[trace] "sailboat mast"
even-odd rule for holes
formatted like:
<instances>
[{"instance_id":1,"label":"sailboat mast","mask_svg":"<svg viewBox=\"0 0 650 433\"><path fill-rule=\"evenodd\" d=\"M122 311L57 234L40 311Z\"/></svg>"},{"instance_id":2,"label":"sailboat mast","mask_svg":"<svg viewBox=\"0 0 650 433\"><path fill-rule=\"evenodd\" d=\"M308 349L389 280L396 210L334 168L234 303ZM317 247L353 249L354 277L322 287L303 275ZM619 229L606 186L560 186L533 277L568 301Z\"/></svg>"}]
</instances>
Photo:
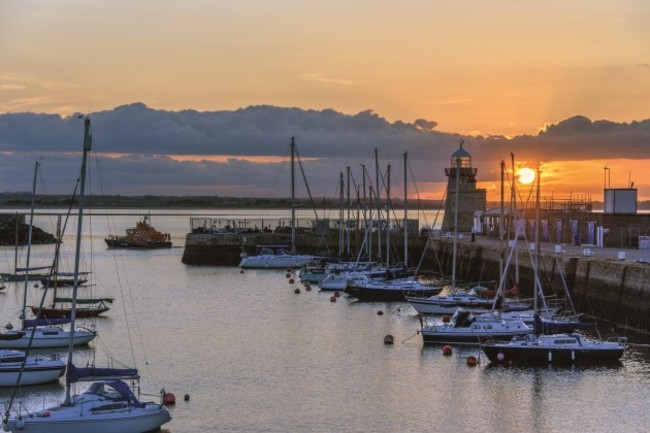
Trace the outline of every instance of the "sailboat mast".
<instances>
[{"instance_id":1,"label":"sailboat mast","mask_svg":"<svg viewBox=\"0 0 650 433\"><path fill-rule=\"evenodd\" d=\"M514 153L511 153L512 178L511 185L512 183L511 192L511 224L520 224L519 218L514 216L517 214L517 206L515 174L515 160ZM519 269L518 240L518 229L513 227L514 237L515 259L515 283L519 284L520 280Z\"/></svg>"},{"instance_id":2,"label":"sailboat mast","mask_svg":"<svg viewBox=\"0 0 650 433\"><path fill-rule=\"evenodd\" d=\"M76 239L74 269L74 279L72 295L72 302L69 346L68 347L68 370L72 364L74 343L74 334L76 318L77 297L79 278L80 255L83 221L86 170L87 156L92 147L92 137L90 133L90 119L87 117L83 117L84 121L84 138L82 163L80 175L80 187L78 217ZM71 390L71 385L66 382L66 392L64 405L70 404Z\"/></svg>"},{"instance_id":3,"label":"sailboat mast","mask_svg":"<svg viewBox=\"0 0 650 433\"><path fill-rule=\"evenodd\" d=\"M535 225L535 246L534 287L534 302L533 306L536 313L538 310L538 298L540 291L538 286L539 274L540 240L540 184L541 182L539 165L537 169L536 188L536 202Z\"/></svg>"},{"instance_id":4,"label":"sailboat mast","mask_svg":"<svg viewBox=\"0 0 650 433\"><path fill-rule=\"evenodd\" d=\"M386 207L385 205L386 213L386 220L385 224L386 228L386 263L388 268L390 261L390 211L389 207L391 202L390 199L391 170L391 165L389 164L387 165L386 186Z\"/></svg>"},{"instance_id":5,"label":"sailboat mast","mask_svg":"<svg viewBox=\"0 0 650 433\"><path fill-rule=\"evenodd\" d=\"M350 220L351 205L350 192L350 182L351 170L350 166L346 166L347 176L347 214L346 235L347 239L346 240L346 251L348 258L350 255L350 226L349 228Z\"/></svg>"},{"instance_id":6,"label":"sailboat mast","mask_svg":"<svg viewBox=\"0 0 650 433\"><path fill-rule=\"evenodd\" d=\"M344 217L344 210L343 206L344 200L344 181L343 172L340 172L340 187L339 210L339 239L338 254L340 258L343 254L344 242L344 233L343 229Z\"/></svg>"},{"instance_id":7,"label":"sailboat mast","mask_svg":"<svg viewBox=\"0 0 650 433\"><path fill-rule=\"evenodd\" d=\"M14 259L14 273L16 273L18 266L18 253L19 231L19 223L18 214L16 211L15 218L15 238Z\"/></svg>"},{"instance_id":8,"label":"sailboat mast","mask_svg":"<svg viewBox=\"0 0 650 433\"><path fill-rule=\"evenodd\" d=\"M294 165L295 155L295 137L292 137L291 140L291 254L294 255L296 254L295 241L296 233L295 226L296 222L295 215L295 169Z\"/></svg>"},{"instance_id":9,"label":"sailboat mast","mask_svg":"<svg viewBox=\"0 0 650 433\"><path fill-rule=\"evenodd\" d=\"M407 164L408 152L405 152L404 155L404 225L403 229L404 233L404 262L405 266L408 266L408 232L407 227L408 219L408 196L407 173Z\"/></svg>"},{"instance_id":10,"label":"sailboat mast","mask_svg":"<svg viewBox=\"0 0 650 433\"><path fill-rule=\"evenodd\" d=\"M30 216L28 232L27 247L25 278L25 284L23 296L23 302L21 316L23 323L26 318L26 311L27 293L29 282L29 274L31 250L32 240L35 199L35 195L38 169L40 164L37 160L35 164L33 182L32 195L30 209Z\"/></svg>"},{"instance_id":11,"label":"sailboat mast","mask_svg":"<svg viewBox=\"0 0 650 433\"><path fill-rule=\"evenodd\" d=\"M503 280L504 276L504 213L504 199L505 195L504 186L504 175L505 163L502 159L500 162L501 177L500 204L499 229L499 247L500 251L499 262L499 274Z\"/></svg>"},{"instance_id":12,"label":"sailboat mast","mask_svg":"<svg viewBox=\"0 0 650 433\"><path fill-rule=\"evenodd\" d=\"M377 253L380 264L382 260L381 237L381 207L380 198L381 190L379 169L378 154L378 150L376 147L374 151L375 157L375 167L376 189L376 194L377 220Z\"/></svg>"}]
</instances>

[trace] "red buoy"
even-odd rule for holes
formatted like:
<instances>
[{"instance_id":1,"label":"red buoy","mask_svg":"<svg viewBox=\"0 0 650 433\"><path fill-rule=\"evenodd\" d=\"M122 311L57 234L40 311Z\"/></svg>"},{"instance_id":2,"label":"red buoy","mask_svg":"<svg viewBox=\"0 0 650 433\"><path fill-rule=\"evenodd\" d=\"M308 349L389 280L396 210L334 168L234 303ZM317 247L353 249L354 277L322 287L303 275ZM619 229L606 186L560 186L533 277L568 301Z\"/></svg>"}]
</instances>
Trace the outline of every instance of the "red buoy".
<instances>
[{"instance_id":1,"label":"red buoy","mask_svg":"<svg viewBox=\"0 0 650 433\"><path fill-rule=\"evenodd\" d=\"M451 346L447 345L444 345L442 349L443 355L448 356L452 355L453 350Z\"/></svg>"},{"instance_id":2,"label":"red buoy","mask_svg":"<svg viewBox=\"0 0 650 433\"><path fill-rule=\"evenodd\" d=\"M293 284L294 283L294 279L292 278L291 278L288 280L289 284Z\"/></svg>"},{"instance_id":3,"label":"red buoy","mask_svg":"<svg viewBox=\"0 0 650 433\"><path fill-rule=\"evenodd\" d=\"M334 294L335 297L340 297L340 292L336 291Z\"/></svg>"},{"instance_id":4,"label":"red buoy","mask_svg":"<svg viewBox=\"0 0 650 433\"><path fill-rule=\"evenodd\" d=\"M474 356L468 356L466 362L468 366L476 366L478 362L476 357Z\"/></svg>"},{"instance_id":5,"label":"red buoy","mask_svg":"<svg viewBox=\"0 0 650 433\"><path fill-rule=\"evenodd\" d=\"M285 276L287 277L285 278L290 278L291 277L291 273L289 272L287 272Z\"/></svg>"},{"instance_id":6,"label":"red buoy","mask_svg":"<svg viewBox=\"0 0 650 433\"><path fill-rule=\"evenodd\" d=\"M449 315L445 315L442 317L442 321L445 323L449 323L451 318L450 317Z\"/></svg>"},{"instance_id":7,"label":"red buoy","mask_svg":"<svg viewBox=\"0 0 650 433\"><path fill-rule=\"evenodd\" d=\"M336 298L335 296L331 296L330 299L331 302L336 302Z\"/></svg>"},{"instance_id":8,"label":"red buoy","mask_svg":"<svg viewBox=\"0 0 650 433\"><path fill-rule=\"evenodd\" d=\"M163 395L163 404L167 406L171 405L175 405L176 401L175 395L172 393L168 392L164 392Z\"/></svg>"}]
</instances>

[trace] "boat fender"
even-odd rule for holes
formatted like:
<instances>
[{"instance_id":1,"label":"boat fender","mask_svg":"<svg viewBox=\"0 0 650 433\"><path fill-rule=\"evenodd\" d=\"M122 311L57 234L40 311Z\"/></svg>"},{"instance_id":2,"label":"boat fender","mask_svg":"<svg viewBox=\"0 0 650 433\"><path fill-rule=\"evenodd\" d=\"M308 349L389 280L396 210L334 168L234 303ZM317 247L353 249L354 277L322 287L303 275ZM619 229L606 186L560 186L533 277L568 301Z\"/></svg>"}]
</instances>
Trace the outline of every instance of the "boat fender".
<instances>
[{"instance_id":1,"label":"boat fender","mask_svg":"<svg viewBox=\"0 0 650 433\"><path fill-rule=\"evenodd\" d=\"M16 422L16 427L18 430L22 430L25 428L26 424L24 420L25 419L19 418Z\"/></svg>"}]
</instances>

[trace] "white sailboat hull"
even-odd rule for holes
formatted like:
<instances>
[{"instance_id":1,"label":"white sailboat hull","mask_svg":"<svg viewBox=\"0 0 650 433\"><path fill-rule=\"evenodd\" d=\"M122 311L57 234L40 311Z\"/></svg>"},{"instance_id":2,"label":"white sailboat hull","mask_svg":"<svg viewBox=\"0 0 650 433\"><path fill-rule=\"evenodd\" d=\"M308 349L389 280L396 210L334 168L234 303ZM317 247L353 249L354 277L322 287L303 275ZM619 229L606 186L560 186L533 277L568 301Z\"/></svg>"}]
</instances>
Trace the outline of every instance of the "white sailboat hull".
<instances>
[{"instance_id":1,"label":"white sailboat hull","mask_svg":"<svg viewBox=\"0 0 650 433\"><path fill-rule=\"evenodd\" d=\"M64 374L66 366L64 362L60 360L50 359L42 359L33 357L29 357L26 362L20 380L20 386L42 384L57 381ZM16 356L13 353L18 353L20 357L24 354L14 351L2 351L2 357L4 358L0 364L0 387L12 387L16 385L23 362L15 357L14 360L7 360L8 357Z\"/></svg>"},{"instance_id":2,"label":"white sailboat hull","mask_svg":"<svg viewBox=\"0 0 650 433\"><path fill-rule=\"evenodd\" d=\"M104 411L97 413L83 409L83 413L80 417L80 410L79 406L61 407L39 412L31 416L25 416L21 418L12 418L2 427L6 431L28 433L145 433L159 429L162 425L170 421L171 417L168 412L163 406L156 404L148 404L141 408L132 408L114 411Z\"/></svg>"},{"instance_id":3,"label":"white sailboat hull","mask_svg":"<svg viewBox=\"0 0 650 433\"><path fill-rule=\"evenodd\" d=\"M45 348L49 348L68 347L70 340L70 332L59 328L37 328L31 346L32 349ZM17 339L0 339L0 349L26 349L29 344L32 330L27 330L21 338ZM74 333L73 344L76 346L87 344L95 338L96 333L91 331L77 329ZM5 335L9 333L5 332Z\"/></svg>"},{"instance_id":4,"label":"white sailboat hull","mask_svg":"<svg viewBox=\"0 0 650 433\"><path fill-rule=\"evenodd\" d=\"M309 255L256 255L242 258L239 265L240 268L295 268L315 264L320 258Z\"/></svg>"}]
</instances>

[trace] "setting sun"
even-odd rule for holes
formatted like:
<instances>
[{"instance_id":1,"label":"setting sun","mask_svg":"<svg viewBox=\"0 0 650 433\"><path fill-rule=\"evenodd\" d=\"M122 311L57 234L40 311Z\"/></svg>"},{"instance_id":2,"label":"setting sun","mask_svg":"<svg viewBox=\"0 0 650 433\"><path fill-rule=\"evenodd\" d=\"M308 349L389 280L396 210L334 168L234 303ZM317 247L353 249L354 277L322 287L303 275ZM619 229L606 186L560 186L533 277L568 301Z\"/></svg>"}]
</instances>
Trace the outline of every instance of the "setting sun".
<instances>
[{"instance_id":1,"label":"setting sun","mask_svg":"<svg viewBox=\"0 0 650 433\"><path fill-rule=\"evenodd\" d=\"M528 184L532 184L535 179L536 176L535 171L529 168L525 167L518 170L517 173L518 180L520 183L528 185Z\"/></svg>"}]
</instances>

